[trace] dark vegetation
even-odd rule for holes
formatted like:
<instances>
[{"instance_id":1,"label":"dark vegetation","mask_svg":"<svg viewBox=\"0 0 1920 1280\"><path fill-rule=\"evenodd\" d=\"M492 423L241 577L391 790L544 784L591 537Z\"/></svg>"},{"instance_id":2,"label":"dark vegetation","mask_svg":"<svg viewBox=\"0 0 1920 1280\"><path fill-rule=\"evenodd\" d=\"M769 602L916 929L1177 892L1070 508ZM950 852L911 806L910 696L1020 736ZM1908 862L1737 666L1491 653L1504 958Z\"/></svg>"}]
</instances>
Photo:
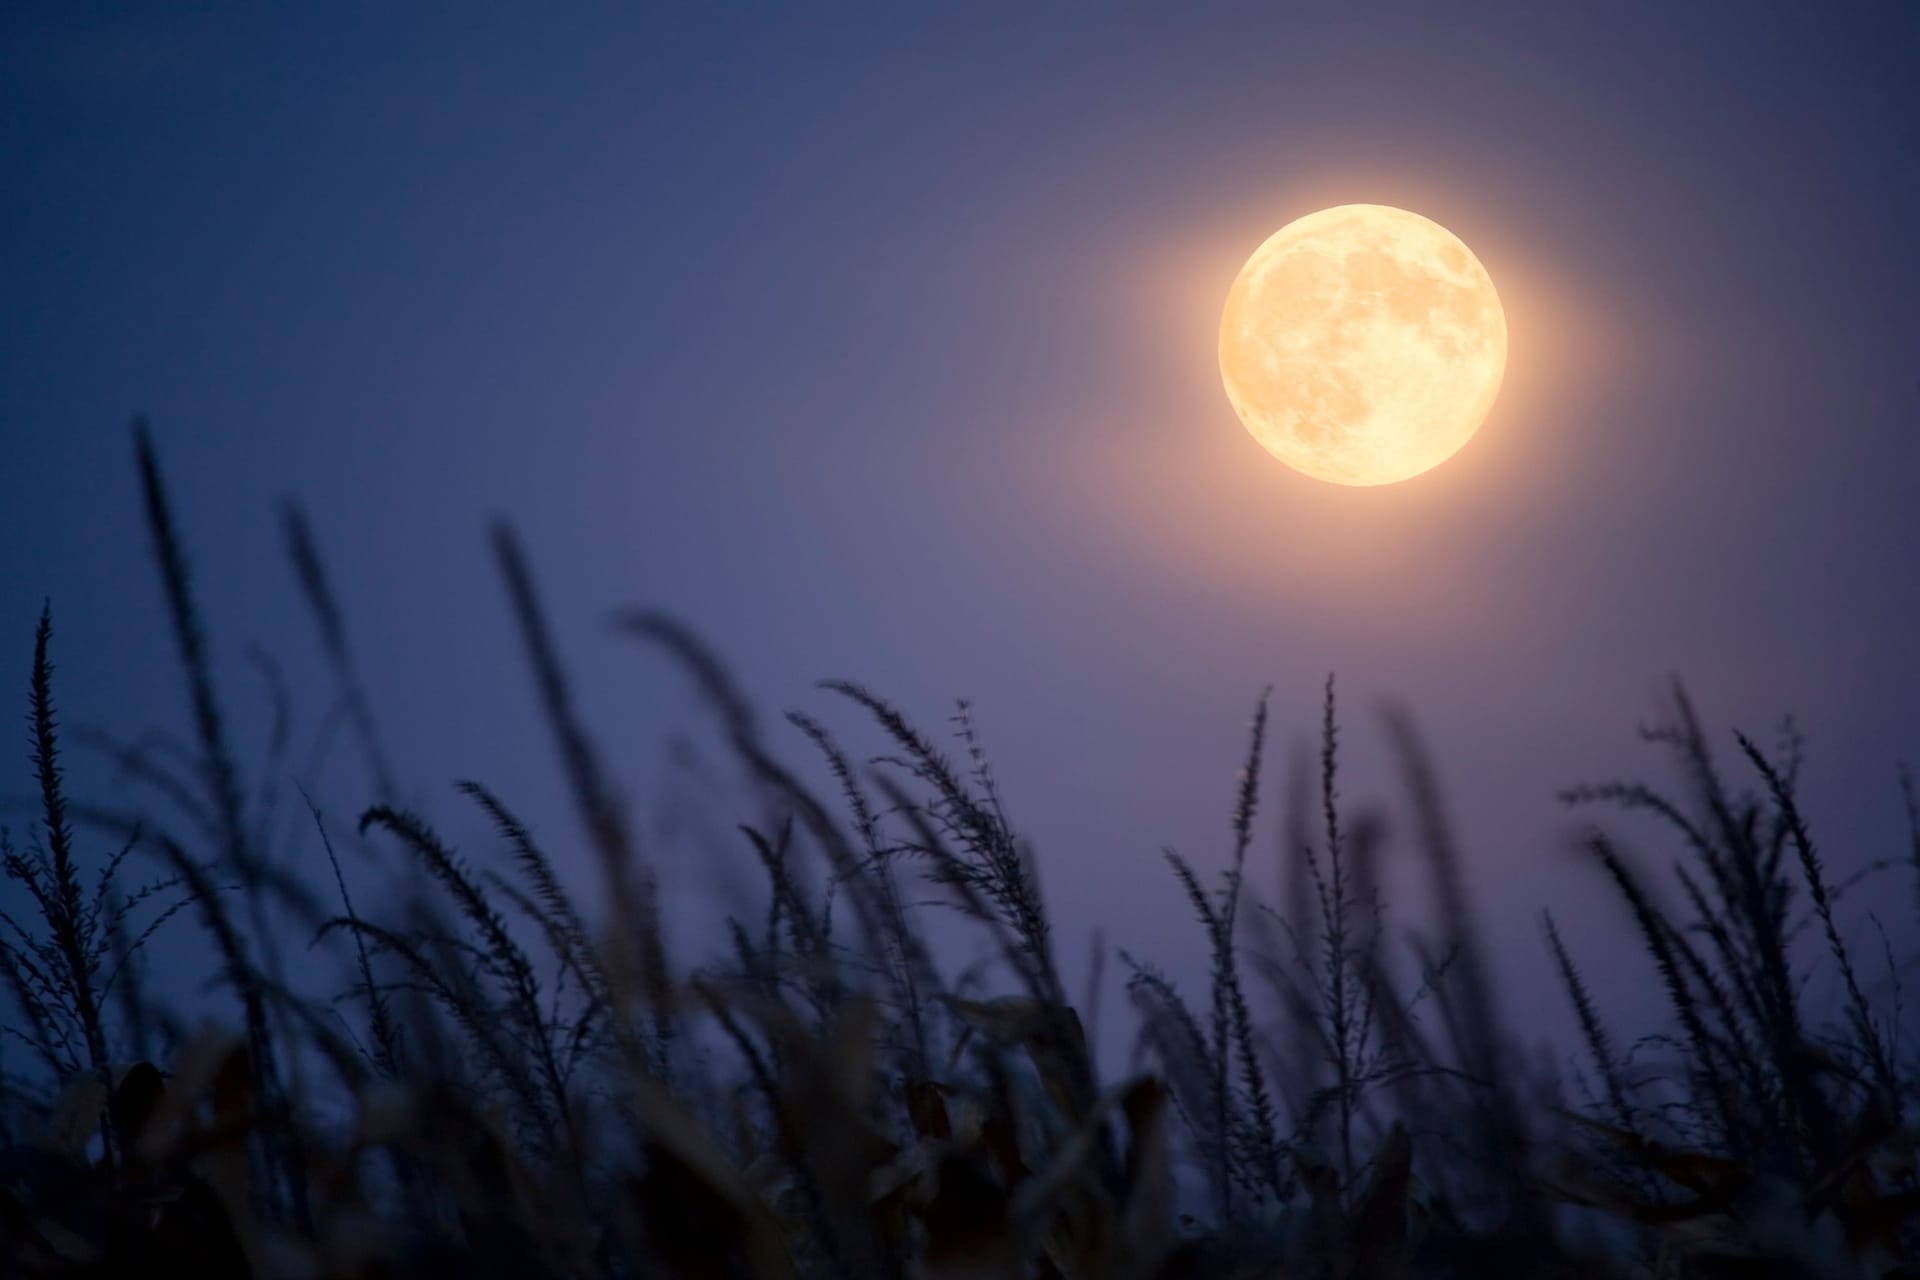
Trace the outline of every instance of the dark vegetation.
<instances>
[{"instance_id":1,"label":"dark vegetation","mask_svg":"<svg viewBox=\"0 0 1920 1280\"><path fill-rule=\"evenodd\" d=\"M318 863L297 875L274 852L293 790L283 728L263 769L245 777L229 738L188 564L149 437L135 432L148 524L193 718L190 744L93 740L152 796L137 815L81 804L63 786L50 617L40 618L27 682L34 810L4 848L8 911L1 923L0 1272L10 1276L689 1276L1843 1277L1916 1275L1915 1056L1899 1039L1898 962L1885 934L1848 937L1796 788L1801 748L1730 738L1719 761L1683 692L1650 740L1676 767L1671 792L1625 780L1570 790L1569 804L1650 814L1671 843L1658 887L1599 826L1584 847L1638 933L1631 961L1663 989L1669 1020L1628 1041L1604 1022L1550 917L1541 925L1585 1042L1570 1089L1528 1082L1500 1020L1437 785L1409 723L1390 724L1440 933L1390 945L1378 875L1383 826L1342 804L1334 686L1327 684L1318 769L1296 776L1282 829L1284 903L1256 902L1246 875L1261 818L1266 702L1257 707L1218 879L1167 853L1213 957L1206 990L1182 992L1146 958L1119 951L1143 1049L1129 1075L1101 1071L1065 982L1034 862L1014 831L965 704L952 754L881 697L851 683L826 687L890 754L865 762L819 720L793 713L779 733L823 760L838 795L819 796L790 768L710 651L670 619L636 612L616 624L685 667L760 800L739 838L764 868L764 905L724 923L725 953L675 966L648 861L585 729L518 542L497 528L493 548L588 850L545 848L503 793L476 781L457 787L498 838L469 857L401 806L335 593L304 518L289 508L285 540L338 686L338 726L358 744L370 804L341 816L298 796ZM192 1021L149 994L148 940L195 927L218 955L221 980ZM956 972L928 942L928 912L957 911L996 960ZM331 999L296 989L288 965L345 975ZM560 881L560 864L597 868L590 895ZM1808 995L1813 970L1842 994L1830 1014Z\"/></svg>"}]
</instances>

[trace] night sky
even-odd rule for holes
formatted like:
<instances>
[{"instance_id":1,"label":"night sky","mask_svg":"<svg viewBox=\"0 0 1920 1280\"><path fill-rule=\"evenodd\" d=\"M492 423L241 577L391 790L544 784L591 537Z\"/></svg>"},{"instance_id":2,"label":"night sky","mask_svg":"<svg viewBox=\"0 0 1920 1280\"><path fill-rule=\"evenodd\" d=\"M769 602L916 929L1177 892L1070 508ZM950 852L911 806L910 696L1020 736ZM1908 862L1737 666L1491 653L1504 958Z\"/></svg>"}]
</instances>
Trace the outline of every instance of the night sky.
<instances>
[{"instance_id":1,"label":"night sky","mask_svg":"<svg viewBox=\"0 0 1920 1280\"><path fill-rule=\"evenodd\" d=\"M278 538L277 503L296 496L313 517L410 800L483 849L448 784L486 778L564 846L576 832L484 536L501 514L523 535L587 710L677 894L718 897L748 873L702 850L730 830L704 714L680 671L607 626L616 607L661 606L703 631L767 712L801 706L879 747L815 680L857 677L940 731L956 695L972 699L1015 823L1032 838L1075 972L1093 931L1196 982L1202 943L1159 853L1169 843L1217 871L1250 710L1272 683L1279 759L1312 745L1323 679L1338 672L1355 801L1400 795L1377 711L1400 698L1431 742L1494 946L1509 974L1543 970L1535 913L1550 904L1604 994L1645 979L1602 878L1576 858L1557 787L1664 764L1634 733L1682 675L1731 759L1735 725L1767 740L1786 711L1806 729L1813 833L1839 868L1903 854L1896 762L1920 753L1920 573L1920 5L1040 5L545 6L479 16L472 8L7 5L0 24L0 615L21 711L36 616L50 597L66 722L186 732L189 723L140 517L128 422L147 413L182 517L230 708L250 761L260 758L268 700L244 654L259 644L286 666L308 737L332 689ZM1512 340L1506 385L1482 433L1441 468L1396 487L1338 488L1283 468L1233 418L1214 361L1220 305L1240 263L1277 226L1348 201L1402 205L1443 223L1476 251L1502 293ZM352 757L341 751L311 784L344 824L369 797ZM1550 1026L1556 995L1522 975L1513 1007ZM122 784L74 748L75 781L111 798ZM1272 897L1277 824L1268 810L1255 882ZM1390 909L1420 916L1419 881L1407 878ZM24 742L4 793L28 790Z\"/></svg>"}]
</instances>

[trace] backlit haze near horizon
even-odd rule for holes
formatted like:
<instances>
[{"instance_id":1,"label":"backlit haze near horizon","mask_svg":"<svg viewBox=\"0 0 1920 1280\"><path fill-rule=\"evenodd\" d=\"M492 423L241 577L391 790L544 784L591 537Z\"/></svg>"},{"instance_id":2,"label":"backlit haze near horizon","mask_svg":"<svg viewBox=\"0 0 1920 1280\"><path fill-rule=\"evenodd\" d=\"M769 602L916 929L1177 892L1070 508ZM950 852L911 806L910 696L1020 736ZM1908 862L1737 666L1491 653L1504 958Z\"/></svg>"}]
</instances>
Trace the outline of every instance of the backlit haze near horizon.
<instances>
[{"instance_id":1,"label":"backlit haze near horizon","mask_svg":"<svg viewBox=\"0 0 1920 1280\"><path fill-rule=\"evenodd\" d=\"M582 847L484 536L499 515L522 535L589 722L650 834L689 954L720 949L720 901L752 881L723 785L697 780L677 740L726 777L707 717L679 670L607 626L614 609L645 604L684 618L728 660L789 760L813 762L776 712L809 709L868 752L880 743L817 679L856 678L941 732L955 696L971 699L1015 826L1032 839L1070 973L1082 975L1093 929L1200 991L1204 945L1159 851L1167 844L1217 873L1250 711L1271 683L1276 765L1313 745L1325 675L1338 673L1349 799L1400 800L1377 709L1398 698L1424 729L1522 1034L1563 1025L1535 918L1550 905L1603 998L1647 977L1608 886L1574 855L1558 787L1629 773L1670 776L1635 732L1682 676L1731 764L1736 725L1768 743L1783 712L1805 729L1813 832L1836 869L1906 854L1895 763L1917 754L1920 486L1920 9L1889 3L1829 13L1749 5L984 6L523 10L9 9L0 20L0 475L0 665L23 712L34 622L50 598L64 721L183 732L189 722L140 517L127 423L148 414L181 520L244 759L259 760L268 700L245 652L260 644L290 672L304 746L332 689L279 540L276 503L295 496L314 520L408 801L445 822L470 857L492 850L450 783L486 779L564 850ZM1248 252L1302 213L1344 202L1388 203L1432 217L1472 247L1498 286L1511 338L1505 385L1480 434L1432 473L1372 490L1322 484L1282 467L1234 419L1214 358L1221 301ZM343 827L369 796L350 753L310 780ZM1253 884L1275 900L1282 768L1267 785ZM125 790L75 746L75 784L103 799ZM1390 882L1401 924L1424 913L1416 877ZM24 739L0 793L29 790ZM1104 1021L1127 1025L1111 965Z\"/></svg>"}]
</instances>

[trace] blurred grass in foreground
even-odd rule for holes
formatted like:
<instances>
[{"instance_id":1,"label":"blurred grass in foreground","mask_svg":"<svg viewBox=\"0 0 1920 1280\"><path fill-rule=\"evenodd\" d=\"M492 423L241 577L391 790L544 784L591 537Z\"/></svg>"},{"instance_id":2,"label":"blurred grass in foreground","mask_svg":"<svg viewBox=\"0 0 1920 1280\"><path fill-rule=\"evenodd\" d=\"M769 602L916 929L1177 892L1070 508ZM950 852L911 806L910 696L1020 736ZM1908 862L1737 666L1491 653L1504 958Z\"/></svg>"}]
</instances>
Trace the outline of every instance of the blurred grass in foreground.
<instances>
[{"instance_id":1,"label":"blurred grass in foreground","mask_svg":"<svg viewBox=\"0 0 1920 1280\"><path fill-rule=\"evenodd\" d=\"M3 852L12 912L1 918L0 1258L7 1276L460 1276L1643 1277L1920 1277L1914 1054L1898 1037L1900 960L1884 933L1849 940L1798 794L1799 742L1768 752L1737 735L1729 774L1681 689L1669 724L1646 733L1676 764L1676 791L1622 780L1568 790L1567 802L1650 813L1671 833L1675 912L1603 829L1586 837L1596 871L1616 888L1671 1022L1624 1042L1605 1025L1549 916L1541 928L1585 1042L1572 1098L1514 1068L1435 779L1410 723L1389 724L1442 935L1390 949L1377 882L1382 827L1340 804L1337 707L1328 681L1316 780L1297 776L1284 828L1286 903L1255 902L1243 877L1259 814L1267 707L1257 706L1218 883L1166 853L1212 955L1206 989L1184 994L1147 959L1120 949L1145 1069L1104 1079L1062 978L1036 866L1014 831L965 703L951 754L878 694L845 682L827 685L889 742L889 756L861 763L815 718L785 718L825 763L840 794L818 796L780 759L713 653L671 619L635 612L617 624L686 668L762 802L739 836L765 870L764 907L715 924L725 952L676 969L653 876L579 717L527 564L510 529L495 529L498 565L582 825L598 875L582 903L502 794L477 781L457 785L499 837L475 862L402 807L332 585L304 517L289 508L284 530L374 802L347 821L306 802L326 875L293 874L271 854L288 774L284 729L250 786L230 747L189 570L148 434L135 428L146 513L194 720L188 745L95 740L153 799L140 814L71 801L60 769L50 616L40 619L27 683L35 813ZM222 964L215 1022L194 1026L147 991L142 949L159 929L199 928ZM955 910L989 941L997 964L954 971L928 944L927 912ZM405 872L370 911L335 850L349 846ZM289 959L350 975L337 999L303 994L286 977ZM1804 997L1812 966L1830 966L1844 995L1830 1017ZM1892 978L1893 1007L1876 1008L1863 967Z\"/></svg>"}]
</instances>

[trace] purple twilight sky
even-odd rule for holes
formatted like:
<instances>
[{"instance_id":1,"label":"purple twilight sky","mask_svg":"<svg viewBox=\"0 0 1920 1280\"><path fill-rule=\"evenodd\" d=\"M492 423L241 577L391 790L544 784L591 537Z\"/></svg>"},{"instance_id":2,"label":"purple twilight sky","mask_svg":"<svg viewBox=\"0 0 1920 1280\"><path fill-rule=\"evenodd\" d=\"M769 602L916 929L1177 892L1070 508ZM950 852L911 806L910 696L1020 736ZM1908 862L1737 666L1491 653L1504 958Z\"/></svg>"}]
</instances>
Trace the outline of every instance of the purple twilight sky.
<instances>
[{"instance_id":1,"label":"purple twilight sky","mask_svg":"<svg viewBox=\"0 0 1920 1280\"><path fill-rule=\"evenodd\" d=\"M289 670L307 735L330 687L277 534L276 503L305 502L329 559L409 800L478 836L447 784L488 778L565 846L576 833L484 538L489 518L509 515L524 538L595 731L652 830L688 946L747 864L703 853L697 794L671 744L707 723L681 674L606 626L616 606L661 606L703 631L767 710L800 705L878 746L814 680L858 677L940 730L954 696L970 697L1079 969L1092 930L1197 982L1202 943L1159 854L1170 843L1217 871L1249 711L1271 682L1280 758L1311 743L1325 673L1339 673L1354 799L1398 795L1377 708L1403 698L1430 740L1517 1013L1556 1020L1535 914L1551 904L1604 994L1643 977L1600 878L1574 859L1556 787L1663 763L1634 737L1671 673L1685 676L1716 732L1802 721L1815 834L1839 866L1903 853L1896 761L1918 750L1920 582L1920 9L1908 4L981 5L518 6L7 6L0 23L0 609L20 708L40 602L52 599L65 719L131 730L188 724L139 513L127 422L149 414L188 538L231 713L254 761L267 701L244 653L260 644ZM1393 488L1340 489L1284 469L1232 417L1214 364L1219 305L1245 254L1285 221L1347 201L1404 205L1443 223L1475 249L1503 294L1512 338L1507 386L1480 436L1441 469ZM345 757L310 783L346 821L366 791ZM75 748L75 781L111 797L119 784ZM1278 827L1268 809L1255 878L1271 889ZM24 744L4 792L27 789ZM1391 906L1422 913L1411 879Z\"/></svg>"}]
</instances>

